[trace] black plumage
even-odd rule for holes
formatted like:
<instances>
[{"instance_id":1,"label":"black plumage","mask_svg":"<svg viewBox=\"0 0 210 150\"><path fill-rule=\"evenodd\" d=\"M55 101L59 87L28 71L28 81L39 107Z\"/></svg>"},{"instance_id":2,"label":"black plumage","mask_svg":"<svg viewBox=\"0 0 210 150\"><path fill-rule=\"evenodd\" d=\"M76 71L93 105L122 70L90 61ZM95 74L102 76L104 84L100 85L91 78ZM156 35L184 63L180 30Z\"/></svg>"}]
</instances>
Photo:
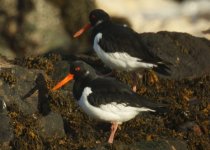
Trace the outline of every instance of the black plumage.
<instances>
[{"instance_id":1,"label":"black plumage","mask_svg":"<svg viewBox=\"0 0 210 150\"><path fill-rule=\"evenodd\" d=\"M128 121L132 119L137 115L142 112L159 112L163 113L166 109L167 105L155 103L135 93L125 84L112 78L108 77L102 77L97 75L95 70L89 65L84 62L80 61L74 61L70 66L70 74L66 77L53 88L54 91L59 88L70 80L75 78L75 82L73 88L73 96L77 99L78 103L85 113L94 118L99 120L111 122L112 123L111 132L108 142L111 143L113 142L114 136L118 126L118 124Z\"/></svg>"},{"instance_id":2,"label":"black plumage","mask_svg":"<svg viewBox=\"0 0 210 150\"><path fill-rule=\"evenodd\" d=\"M170 68L166 65L171 65L170 63L163 60L150 51L146 50L144 43L142 42L139 34L130 28L125 26L113 23L108 16L108 14L102 10L98 9L91 11L89 19L93 27L91 34L91 38L92 44L94 44L94 40L97 34L100 33L102 34L102 38L98 41L98 45L107 53L125 53L132 57L140 59L137 61L156 65L152 68L158 73L166 75L170 75ZM143 68L142 66L138 68ZM94 17L91 16L96 16Z\"/></svg>"},{"instance_id":3,"label":"black plumage","mask_svg":"<svg viewBox=\"0 0 210 150\"><path fill-rule=\"evenodd\" d=\"M130 87L123 83L115 79L110 77L106 77L98 76L93 68L89 65L84 62L80 61L76 61L70 65L70 73L75 74L75 82L73 87L73 91L74 97L78 100L80 100L80 98L83 92L84 88L89 87L91 88L92 92L88 97L87 97L90 104L97 107L100 107L100 105L104 105L109 104L114 102L118 104L125 104L125 106L138 107L143 107L154 110L158 110L162 111L166 108L166 104L161 104L155 103L148 99L144 97L137 94L130 89ZM80 71L74 71L76 67L80 67ZM160 109L163 108L163 110Z\"/></svg>"}]
</instances>

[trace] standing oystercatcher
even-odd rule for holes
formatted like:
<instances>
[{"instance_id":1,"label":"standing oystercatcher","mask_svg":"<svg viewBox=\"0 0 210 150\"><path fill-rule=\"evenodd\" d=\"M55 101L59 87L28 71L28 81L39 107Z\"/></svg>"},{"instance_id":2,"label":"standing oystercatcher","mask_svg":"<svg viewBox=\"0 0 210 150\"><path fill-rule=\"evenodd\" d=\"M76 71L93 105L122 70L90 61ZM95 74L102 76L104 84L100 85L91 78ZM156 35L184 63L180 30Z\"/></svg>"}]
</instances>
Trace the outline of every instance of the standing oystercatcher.
<instances>
[{"instance_id":1,"label":"standing oystercatcher","mask_svg":"<svg viewBox=\"0 0 210 150\"><path fill-rule=\"evenodd\" d=\"M102 121L111 122L112 124L111 129L111 133L108 142L113 143L114 136L119 124L128 121L132 119L140 113L143 112L159 112L165 110L165 105L161 104L156 104L141 96L140 96L132 91L130 89L127 85L120 82L110 77L102 77L97 75L95 70L90 66L84 62L80 61L74 61L70 66L70 74L57 84L52 90L54 91L58 89L71 80L74 79L75 81L73 88L73 94L78 103L85 113L87 113L89 116Z\"/></svg>"},{"instance_id":2,"label":"standing oystercatcher","mask_svg":"<svg viewBox=\"0 0 210 150\"><path fill-rule=\"evenodd\" d=\"M127 71L133 71L143 69L152 69L157 72L164 75L170 75L170 68L167 66L168 62L165 62L160 58L151 52L150 52L144 48L144 45L140 39L139 34L130 28L122 25L115 24L110 20L110 16L104 11L100 9L96 9L90 12L89 19L90 23L84 26L84 27L74 34L74 37L78 37L88 29L91 27L93 28L92 30L91 39L94 49L99 58L109 67L113 69Z\"/></svg>"}]
</instances>

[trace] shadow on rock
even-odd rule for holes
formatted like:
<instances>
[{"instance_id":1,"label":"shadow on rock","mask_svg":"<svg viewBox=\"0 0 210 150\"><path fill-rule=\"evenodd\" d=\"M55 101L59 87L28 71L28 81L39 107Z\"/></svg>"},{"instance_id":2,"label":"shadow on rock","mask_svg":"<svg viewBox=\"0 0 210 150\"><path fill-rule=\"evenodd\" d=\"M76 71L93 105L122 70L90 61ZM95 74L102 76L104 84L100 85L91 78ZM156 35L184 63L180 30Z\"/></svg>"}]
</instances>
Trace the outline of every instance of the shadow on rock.
<instances>
[{"instance_id":1,"label":"shadow on rock","mask_svg":"<svg viewBox=\"0 0 210 150\"><path fill-rule=\"evenodd\" d=\"M36 84L34 88L33 88L25 95L24 95L22 99L24 100L25 99L28 97L29 97L35 92L38 90L38 107L37 105L39 113L43 115L44 116L48 115L51 111L50 104L50 99L48 93L49 91L47 87L47 83L44 76L40 73L39 72L38 76L35 81Z\"/></svg>"}]
</instances>

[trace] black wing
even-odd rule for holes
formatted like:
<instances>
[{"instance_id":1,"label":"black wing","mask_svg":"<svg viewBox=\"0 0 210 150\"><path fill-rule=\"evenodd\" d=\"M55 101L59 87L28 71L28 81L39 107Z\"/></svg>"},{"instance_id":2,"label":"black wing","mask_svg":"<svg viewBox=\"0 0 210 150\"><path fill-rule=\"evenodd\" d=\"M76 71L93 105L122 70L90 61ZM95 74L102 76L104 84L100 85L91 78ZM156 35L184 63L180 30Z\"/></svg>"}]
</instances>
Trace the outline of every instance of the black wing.
<instances>
[{"instance_id":1,"label":"black wing","mask_svg":"<svg viewBox=\"0 0 210 150\"><path fill-rule=\"evenodd\" d=\"M142 42L140 37L138 33L127 27L125 27L118 25L114 25L109 28L105 28L102 32L103 35L101 40L98 43L103 50L107 52L114 52L118 51L121 52L125 52L129 54L130 56L137 57L141 59L140 61L143 62L150 63L158 65L152 69L154 70L154 71L164 75L170 76L170 68L167 66L172 64L169 63L164 61L160 58L156 56L149 51L147 49Z\"/></svg>"},{"instance_id":2,"label":"black wing","mask_svg":"<svg viewBox=\"0 0 210 150\"><path fill-rule=\"evenodd\" d=\"M120 82L112 78L99 78L94 80L93 80L89 86L91 87L93 93L92 93L88 96L88 100L90 104L94 106L98 106L114 102L121 104L123 103L124 104L128 106L139 107L144 107L152 109L163 107L165 107L166 106L162 104L158 104L154 103L147 99L131 91L129 87L127 85Z\"/></svg>"},{"instance_id":3,"label":"black wing","mask_svg":"<svg viewBox=\"0 0 210 150\"><path fill-rule=\"evenodd\" d=\"M162 61L159 57L153 55L153 54L146 50L144 45L139 37L139 34L131 29L132 28L121 26L122 25L111 24L107 27L105 27L100 30L100 31L103 35L101 40L99 42L100 47L105 51L108 52L117 52L115 51L121 52L125 52L127 53L131 56L140 58L142 61L155 64Z\"/></svg>"}]
</instances>

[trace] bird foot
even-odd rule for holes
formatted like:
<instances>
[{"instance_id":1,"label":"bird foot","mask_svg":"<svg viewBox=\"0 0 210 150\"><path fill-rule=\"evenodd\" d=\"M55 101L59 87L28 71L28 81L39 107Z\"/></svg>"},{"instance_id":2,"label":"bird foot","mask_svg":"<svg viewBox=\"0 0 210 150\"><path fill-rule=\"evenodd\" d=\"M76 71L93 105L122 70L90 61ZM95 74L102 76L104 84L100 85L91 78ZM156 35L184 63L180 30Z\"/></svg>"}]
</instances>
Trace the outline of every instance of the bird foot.
<instances>
[{"instance_id":1,"label":"bird foot","mask_svg":"<svg viewBox=\"0 0 210 150\"><path fill-rule=\"evenodd\" d=\"M115 123L112 123L111 129L111 133L109 139L108 138L108 143L112 144L114 139L115 133L118 127L118 123L114 122Z\"/></svg>"}]
</instances>

